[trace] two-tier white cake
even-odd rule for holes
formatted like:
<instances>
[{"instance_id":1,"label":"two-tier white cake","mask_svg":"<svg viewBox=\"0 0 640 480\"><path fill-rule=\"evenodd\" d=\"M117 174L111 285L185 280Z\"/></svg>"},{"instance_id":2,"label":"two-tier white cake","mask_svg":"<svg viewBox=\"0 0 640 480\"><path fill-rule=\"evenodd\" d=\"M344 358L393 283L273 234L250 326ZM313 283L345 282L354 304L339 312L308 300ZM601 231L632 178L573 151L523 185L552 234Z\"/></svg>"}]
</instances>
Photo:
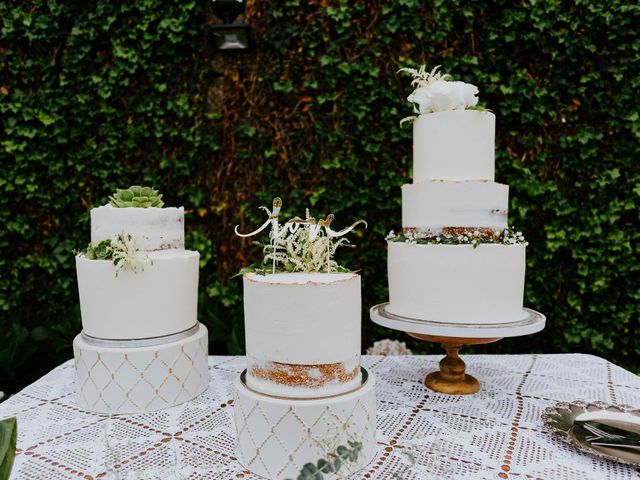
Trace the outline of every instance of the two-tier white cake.
<instances>
[{"instance_id":1,"label":"two-tier white cake","mask_svg":"<svg viewBox=\"0 0 640 480\"><path fill-rule=\"evenodd\" d=\"M88 410L104 413L140 413L169 407L190 400L204 391L208 384L207 358L208 354L207 329L197 321L197 301L199 266L199 252L184 250L184 212L182 208L162 208L150 206L114 206L110 204L91 210L91 242L87 250L75 256L83 331L74 339L74 352L80 405ZM127 205L137 205L135 194ZM140 192L140 187L132 187L126 191Z\"/></svg>"},{"instance_id":2,"label":"two-tier white cake","mask_svg":"<svg viewBox=\"0 0 640 480\"><path fill-rule=\"evenodd\" d=\"M360 364L361 304L360 275L338 268L325 248L331 248L332 240L351 230L335 232L328 227L320 232L314 219L279 225L275 204L271 217L271 239L265 259L265 267L243 275L247 369L236 383L235 419L238 435L237 459L250 471L270 479L300 478L301 472L314 473L314 468L327 479L343 478L367 466L375 452L375 431L376 425L374 379Z\"/></svg>"},{"instance_id":3,"label":"two-tier white cake","mask_svg":"<svg viewBox=\"0 0 640 480\"><path fill-rule=\"evenodd\" d=\"M494 182L494 153L495 115L488 111L464 109L477 105L477 87L459 82L449 82L440 75L423 74L413 81L419 86L409 98L416 106L417 115L413 120L413 183L402 186L402 235L391 234L388 240L388 273L390 302L386 308L389 313L404 317L448 323L484 324L515 322L527 315L523 308L526 244L520 233L508 229L508 186Z\"/></svg>"}]
</instances>

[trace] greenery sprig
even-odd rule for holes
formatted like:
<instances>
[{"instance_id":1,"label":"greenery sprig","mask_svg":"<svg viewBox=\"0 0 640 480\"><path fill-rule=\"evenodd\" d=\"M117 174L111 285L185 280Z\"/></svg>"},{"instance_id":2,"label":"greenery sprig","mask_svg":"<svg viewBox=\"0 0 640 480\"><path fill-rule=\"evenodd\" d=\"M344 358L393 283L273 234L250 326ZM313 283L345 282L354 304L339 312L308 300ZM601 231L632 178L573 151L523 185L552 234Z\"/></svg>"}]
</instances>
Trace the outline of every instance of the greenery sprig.
<instances>
[{"instance_id":1,"label":"greenery sprig","mask_svg":"<svg viewBox=\"0 0 640 480\"><path fill-rule=\"evenodd\" d=\"M478 100L477 96L478 90L476 86L460 81L454 81L450 74L439 72L439 65L428 71L424 64L418 68L400 68L397 73L409 73L412 77L411 87L415 88L407 100L412 103L414 115L406 117L400 120L401 127L408 123L413 123L420 114L453 110L487 110L483 107L477 105Z\"/></svg>"},{"instance_id":2,"label":"greenery sprig","mask_svg":"<svg viewBox=\"0 0 640 480\"><path fill-rule=\"evenodd\" d=\"M434 81L447 81L452 79L451 75L447 73L437 72L442 67L439 65L427 72L426 65L422 65L418 69L407 67L402 68L397 71L397 73L409 73L412 77L411 86L415 89L429 87Z\"/></svg>"},{"instance_id":3,"label":"greenery sprig","mask_svg":"<svg viewBox=\"0 0 640 480\"><path fill-rule=\"evenodd\" d=\"M414 244L431 244L454 245L473 245L474 248L482 244L499 244L510 245L521 244L528 245L521 231L516 231L514 227L510 227L502 230L494 231L488 231L470 230L463 233L458 233L454 234L450 233L427 234L423 235L410 232L396 234L392 229L385 239L390 242L394 242Z\"/></svg>"},{"instance_id":4,"label":"greenery sprig","mask_svg":"<svg viewBox=\"0 0 640 480\"><path fill-rule=\"evenodd\" d=\"M348 245L350 240L343 238L336 239L329 237L323 229L317 230L314 238L311 233L312 225L303 224L294 233L288 229L278 232L280 236L276 236L276 231L272 229L269 235L271 242L263 247L264 258L263 263L275 261L276 265L281 265L284 270L290 272L325 272L348 271L340 266L334 258L335 254L339 247ZM306 220L310 219L309 211L306 210Z\"/></svg>"},{"instance_id":5,"label":"greenery sprig","mask_svg":"<svg viewBox=\"0 0 640 480\"><path fill-rule=\"evenodd\" d=\"M362 442L348 440L348 447L343 445L338 446L335 451L327 454L327 458L321 458L315 463L308 463L303 466L296 480L324 480L324 474L337 473L345 463L352 463L357 460L362 450Z\"/></svg>"},{"instance_id":6,"label":"greenery sprig","mask_svg":"<svg viewBox=\"0 0 640 480\"><path fill-rule=\"evenodd\" d=\"M81 255L90 260L105 260L112 261L116 268L116 277L121 270L129 270L135 273L143 271L146 263L153 263L145 253L138 250L134 239L130 234L123 233L108 239L103 240L97 243L90 242L85 249L76 253Z\"/></svg>"},{"instance_id":7,"label":"greenery sprig","mask_svg":"<svg viewBox=\"0 0 640 480\"><path fill-rule=\"evenodd\" d=\"M265 207L259 207L266 212L268 217L261 227L247 234L240 233L237 226L235 230L237 235L245 238L254 236L269 228L269 243L253 242L263 248L263 259L261 264L254 264L241 270L239 274L250 272L259 274L276 273L292 273L296 272L313 273L349 272L350 271L336 262L334 257L339 247L344 246L351 246L345 235L354 230L357 226L362 224L367 225L365 220L358 220L350 226L335 232L330 226L334 218L333 214L328 215L325 219L317 220L311 216L307 208L305 219L294 217L283 224L279 224L278 217L282 204L281 198L277 197L273 199L273 211Z\"/></svg>"},{"instance_id":8,"label":"greenery sprig","mask_svg":"<svg viewBox=\"0 0 640 480\"><path fill-rule=\"evenodd\" d=\"M119 208L135 207L136 208L146 208L151 207L160 208L165 204L162 200L162 194L150 187L144 187L135 185L125 189L118 189L113 195L109 197L109 204L114 207Z\"/></svg>"},{"instance_id":9,"label":"greenery sprig","mask_svg":"<svg viewBox=\"0 0 640 480\"><path fill-rule=\"evenodd\" d=\"M411 86L414 87L414 91L420 88L426 88L436 81L446 81L452 79L451 75L446 73L438 72L441 67L440 65L434 67L431 71L427 71L426 65L421 65L418 69L407 67L400 68L396 73L409 73L412 77ZM402 127L406 124L412 124L416 119L418 115L413 115L411 116L405 117L400 120L400 127ZM413 108L414 114L419 114L419 110L414 103Z\"/></svg>"}]
</instances>

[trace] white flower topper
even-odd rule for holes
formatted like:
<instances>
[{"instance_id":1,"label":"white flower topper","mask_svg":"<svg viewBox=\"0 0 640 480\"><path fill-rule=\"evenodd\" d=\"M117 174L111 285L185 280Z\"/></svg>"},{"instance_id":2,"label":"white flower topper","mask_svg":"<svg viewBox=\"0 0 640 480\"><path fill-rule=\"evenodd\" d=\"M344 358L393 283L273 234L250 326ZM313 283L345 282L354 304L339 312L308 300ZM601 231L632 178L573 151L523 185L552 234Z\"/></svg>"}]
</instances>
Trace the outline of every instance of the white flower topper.
<instances>
[{"instance_id":1,"label":"white flower topper","mask_svg":"<svg viewBox=\"0 0 640 480\"><path fill-rule=\"evenodd\" d=\"M278 219L282 204L281 198L277 197L273 199L271 211L265 207L259 207L267 212L268 218L260 227L250 233L244 234L240 233L237 224L234 230L236 235L243 238L254 236L262 232L269 226L271 226L271 231L270 235L272 247L274 251L272 270L275 274L276 264L276 259L275 250L277 247L277 239L289 233L296 233L302 224L310 229L308 238L311 243L316 240L322 228L328 238L335 238L342 237L355 229L358 225L363 224L366 229L367 225L366 220L358 220L350 226L341 230L335 231L330 226L336 216L329 214L325 219L317 221L313 218L302 219L296 216L286 221L281 229ZM327 248L327 272L330 272L330 265L331 249Z\"/></svg>"},{"instance_id":2,"label":"white flower topper","mask_svg":"<svg viewBox=\"0 0 640 480\"><path fill-rule=\"evenodd\" d=\"M474 85L459 81L455 81L438 80L432 82L429 86L416 88L412 94L408 96L407 100L417 105L419 113L422 114L454 110L463 110L469 107L477 106L478 100L478 88Z\"/></svg>"},{"instance_id":3,"label":"white flower topper","mask_svg":"<svg viewBox=\"0 0 640 480\"><path fill-rule=\"evenodd\" d=\"M419 69L403 68L397 72L407 72L413 76L411 84L414 90L406 99L414 105L414 113L421 114L465 109L475 107L478 102L478 88L474 85L459 81L450 81L450 75L438 72L440 65L428 72L423 64ZM414 121L416 117L407 117L400 123Z\"/></svg>"}]
</instances>

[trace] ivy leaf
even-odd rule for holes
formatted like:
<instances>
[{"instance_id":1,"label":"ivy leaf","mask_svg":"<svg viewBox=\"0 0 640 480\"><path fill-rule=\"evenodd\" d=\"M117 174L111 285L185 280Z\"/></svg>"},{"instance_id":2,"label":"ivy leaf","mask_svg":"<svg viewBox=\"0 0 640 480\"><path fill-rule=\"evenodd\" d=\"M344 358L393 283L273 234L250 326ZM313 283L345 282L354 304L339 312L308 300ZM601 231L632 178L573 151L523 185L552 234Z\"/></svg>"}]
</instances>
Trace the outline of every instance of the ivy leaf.
<instances>
[{"instance_id":1,"label":"ivy leaf","mask_svg":"<svg viewBox=\"0 0 640 480\"><path fill-rule=\"evenodd\" d=\"M37 117L43 125L48 126L54 123L55 122L55 118L49 114L45 112L40 111L39 113L38 111Z\"/></svg>"}]
</instances>

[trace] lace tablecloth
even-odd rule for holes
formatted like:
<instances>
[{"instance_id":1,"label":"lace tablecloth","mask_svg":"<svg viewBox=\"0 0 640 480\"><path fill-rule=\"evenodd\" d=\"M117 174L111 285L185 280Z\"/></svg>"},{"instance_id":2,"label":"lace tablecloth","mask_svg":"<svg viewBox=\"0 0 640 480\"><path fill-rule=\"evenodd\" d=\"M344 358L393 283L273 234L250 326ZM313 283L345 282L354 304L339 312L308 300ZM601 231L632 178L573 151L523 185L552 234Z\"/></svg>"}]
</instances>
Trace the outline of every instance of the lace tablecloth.
<instances>
[{"instance_id":1,"label":"lace tablecloth","mask_svg":"<svg viewBox=\"0 0 640 480\"><path fill-rule=\"evenodd\" d=\"M564 355L470 355L464 357L469 371L482 382L482 392L471 396L450 396L434 393L423 386L422 381L426 373L437 368L438 356L386 357L364 356L364 364L377 375L377 416L379 451L373 462L355 478L384 480L467 479L549 479L553 480L640 479L640 469L605 461L576 450L557 439L543 427L540 417L544 408L556 402L580 399L640 405L640 378L598 357L578 354ZM76 405L73 362L67 362L0 405L0 417L17 416L19 429L18 450L11 479L168 479L258 480L235 461L232 381L245 367L244 357L211 356L209 360L210 384L208 391L193 401L171 409L143 415L106 417L82 410Z\"/></svg>"}]
</instances>

